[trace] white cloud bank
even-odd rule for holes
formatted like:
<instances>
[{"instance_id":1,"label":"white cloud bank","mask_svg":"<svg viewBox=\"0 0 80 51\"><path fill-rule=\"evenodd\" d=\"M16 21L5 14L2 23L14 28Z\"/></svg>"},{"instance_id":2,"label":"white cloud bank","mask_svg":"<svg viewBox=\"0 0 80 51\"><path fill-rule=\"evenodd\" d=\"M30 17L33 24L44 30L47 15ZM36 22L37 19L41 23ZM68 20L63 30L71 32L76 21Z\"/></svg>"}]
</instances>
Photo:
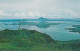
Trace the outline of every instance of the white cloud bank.
<instances>
[{"instance_id":1,"label":"white cloud bank","mask_svg":"<svg viewBox=\"0 0 80 51\"><path fill-rule=\"evenodd\" d=\"M80 6L79 8L80 4L80 0L0 0L0 19L12 19L16 18L14 19L25 18L38 18L42 16L42 17L51 18L79 18L80 16Z\"/></svg>"}]
</instances>

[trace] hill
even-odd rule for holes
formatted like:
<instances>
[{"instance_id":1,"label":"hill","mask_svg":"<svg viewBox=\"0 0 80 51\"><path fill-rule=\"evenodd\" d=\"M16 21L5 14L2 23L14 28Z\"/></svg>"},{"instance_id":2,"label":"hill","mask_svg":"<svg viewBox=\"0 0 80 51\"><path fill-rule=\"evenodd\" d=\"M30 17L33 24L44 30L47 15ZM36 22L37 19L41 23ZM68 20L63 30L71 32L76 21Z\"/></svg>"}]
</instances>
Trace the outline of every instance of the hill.
<instances>
[{"instance_id":1,"label":"hill","mask_svg":"<svg viewBox=\"0 0 80 51\"><path fill-rule=\"evenodd\" d=\"M33 30L28 30L24 29L14 30L5 29L5 30L0 31L0 51L54 51L52 50L57 51L65 51L63 50L68 51L80 51L80 40L76 40L66 41L58 41L54 40L48 35L44 33L41 33L37 31Z\"/></svg>"}]
</instances>

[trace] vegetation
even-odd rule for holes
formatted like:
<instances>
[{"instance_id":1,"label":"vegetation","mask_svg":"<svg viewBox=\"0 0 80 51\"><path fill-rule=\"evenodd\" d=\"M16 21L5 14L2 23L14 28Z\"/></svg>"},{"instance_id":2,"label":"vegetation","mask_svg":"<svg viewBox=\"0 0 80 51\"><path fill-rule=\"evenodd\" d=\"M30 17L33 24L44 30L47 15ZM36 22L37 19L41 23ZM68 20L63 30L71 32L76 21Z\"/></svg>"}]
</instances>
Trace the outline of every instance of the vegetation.
<instances>
[{"instance_id":1,"label":"vegetation","mask_svg":"<svg viewBox=\"0 0 80 51\"><path fill-rule=\"evenodd\" d=\"M4 24L7 25L32 25L42 28L47 28L52 25L58 25L62 23L49 23L45 21L42 21L38 23L30 22L22 22L10 24Z\"/></svg>"},{"instance_id":2,"label":"vegetation","mask_svg":"<svg viewBox=\"0 0 80 51\"><path fill-rule=\"evenodd\" d=\"M80 40L76 40L66 41L57 41L52 39L49 35L35 31L36 30L28 30L24 29L14 30L4 29L6 30L0 31L0 51L80 51Z\"/></svg>"},{"instance_id":3,"label":"vegetation","mask_svg":"<svg viewBox=\"0 0 80 51\"><path fill-rule=\"evenodd\" d=\"M71 31L68 32L76 32L80 33L80 25L73 25L73 28L66 28L66 29Z\"/></svg>"}]
</instances>

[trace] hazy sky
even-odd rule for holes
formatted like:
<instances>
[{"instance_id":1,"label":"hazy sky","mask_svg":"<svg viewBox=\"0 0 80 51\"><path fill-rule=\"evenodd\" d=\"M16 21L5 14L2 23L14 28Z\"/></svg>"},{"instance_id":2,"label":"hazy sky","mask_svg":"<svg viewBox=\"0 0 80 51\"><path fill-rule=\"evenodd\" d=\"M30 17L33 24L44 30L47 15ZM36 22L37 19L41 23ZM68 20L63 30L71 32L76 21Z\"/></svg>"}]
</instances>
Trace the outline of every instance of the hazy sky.
<instances>
[{"instance_id":1,"label":"hazy sky","mask_svg":"<svg viewBox=\"0 0 80 51\"><path fill-rule=\"evenodd\" d=\"M17 19L21 18L19 19L24 18L37 18L41 17L50 18L80 18L80 0L0 0L0 19Z\"/></svg>"}]
</instances>

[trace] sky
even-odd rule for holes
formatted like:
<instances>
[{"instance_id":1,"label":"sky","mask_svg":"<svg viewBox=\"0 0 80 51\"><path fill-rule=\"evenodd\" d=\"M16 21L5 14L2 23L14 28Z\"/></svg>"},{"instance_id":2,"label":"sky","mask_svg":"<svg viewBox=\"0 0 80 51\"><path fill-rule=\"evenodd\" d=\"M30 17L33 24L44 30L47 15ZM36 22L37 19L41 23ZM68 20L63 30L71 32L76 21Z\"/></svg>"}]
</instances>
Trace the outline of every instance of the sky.
<instances>
[{"instance_id":1,"label":"sky","mask_svg":"<svg viewBox=\"0 0 80 51\"><path fill-rule=\"evenodd\" d=\"M40 17L49 18L58 18L56 19L63 18L80 18L80 0L0 0L0 19L36 19Z\"/></svg>"}]
</instances>

